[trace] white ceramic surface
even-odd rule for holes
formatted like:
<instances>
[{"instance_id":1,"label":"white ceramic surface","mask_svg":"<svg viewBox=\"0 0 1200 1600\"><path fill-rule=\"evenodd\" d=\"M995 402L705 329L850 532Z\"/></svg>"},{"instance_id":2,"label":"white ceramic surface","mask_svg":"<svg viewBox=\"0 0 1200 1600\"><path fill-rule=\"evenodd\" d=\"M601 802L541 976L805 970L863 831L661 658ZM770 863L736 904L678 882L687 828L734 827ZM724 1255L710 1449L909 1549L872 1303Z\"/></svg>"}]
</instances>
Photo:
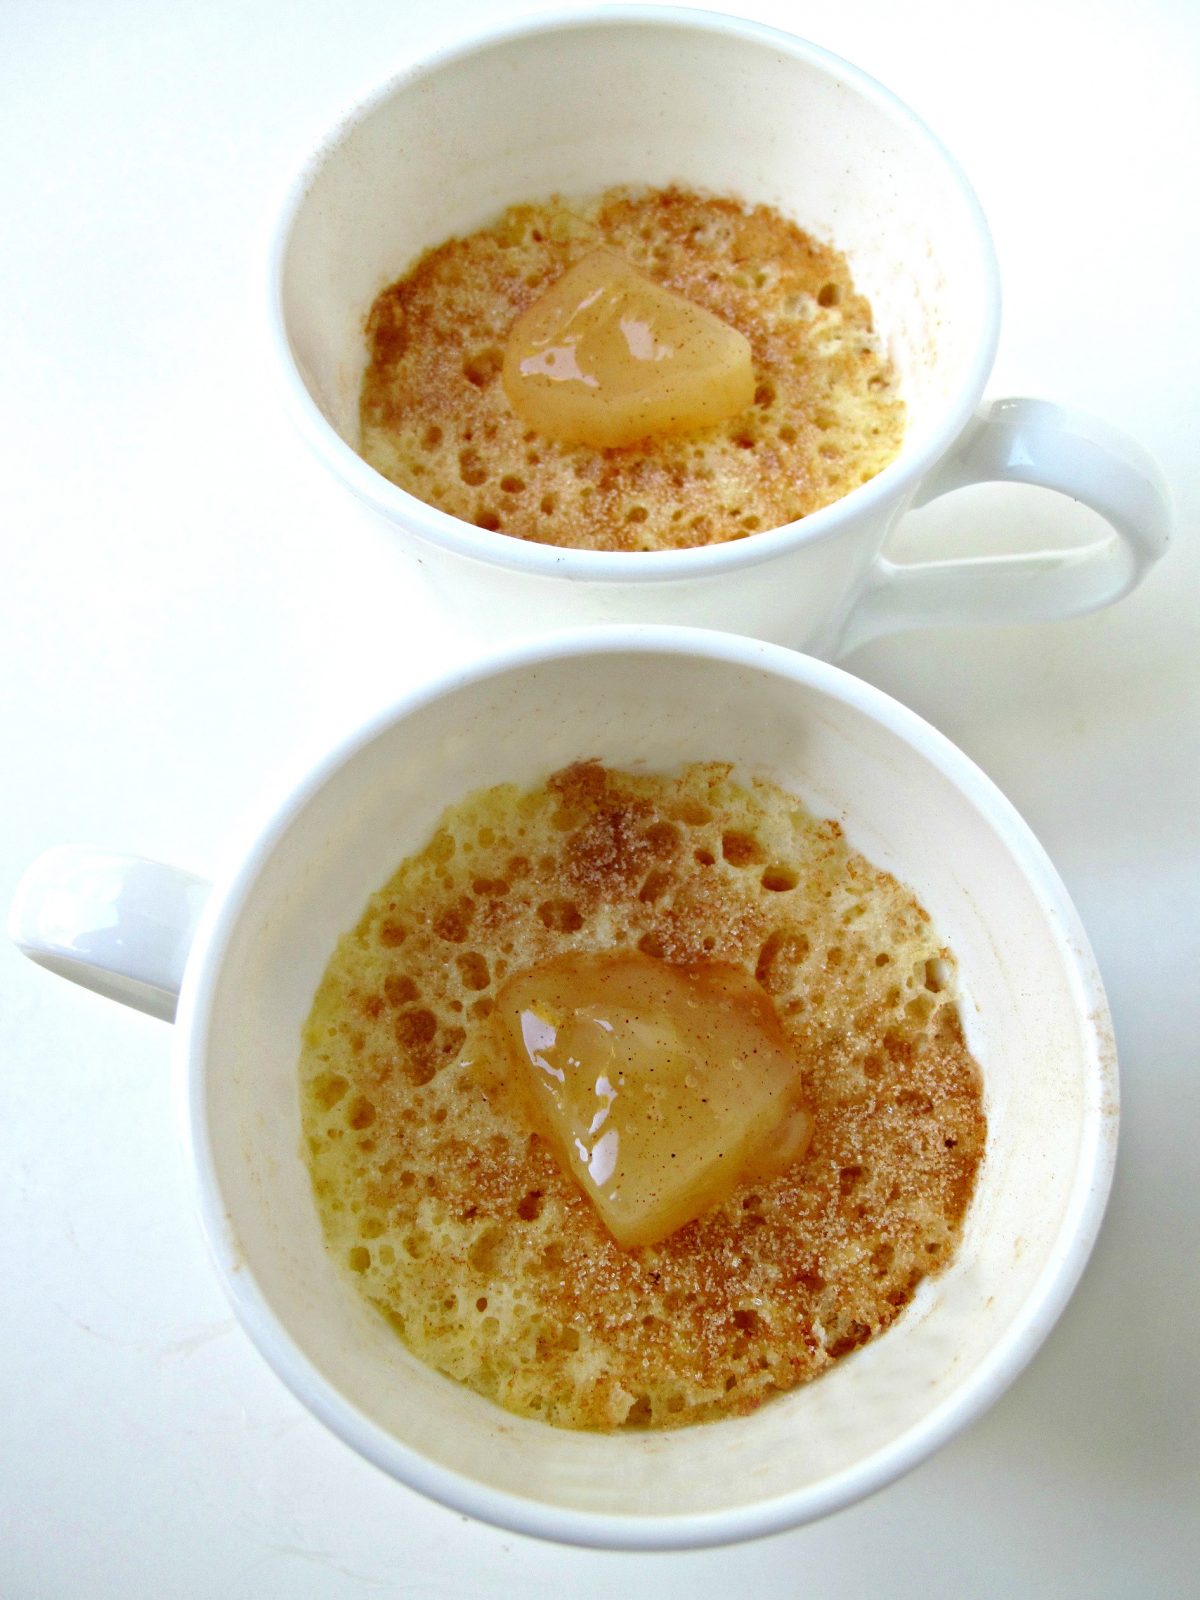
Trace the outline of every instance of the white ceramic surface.
<instances>
[{"instance_id":1,"label":"white ceramic surface","mask_svg":"<svg viewBox=\"0 0 1200 1600\"><path fill-rule=\"evenodd\" d=\"M1142 578L1165 549L1171 517L1163 478L1149 456L1125 435L1080 412L1018 399L980 405L998 342L999 290L992 244L975 196L951 156L906 107L871 78L824 50L748 21L652 7L609 7L510 23L406 69L340 122L302 174L285 206L272 258L272 318L291 409L320 456L359 496L389 519L426 580L486 638L606 621L657 621L719 627L835 655L886 632L938 623L1040 620L1085 612L1117 601ZM874 480L799 523L729 544L693 550L627 554L564 550L489 533L427 506L381 477L355 454L358 389L367 351L362 326L373 299L426 249L490 219L508 204L558 193L588 195L617 183L663 185L674 181L777 206L817 237L839 245L874 309L877 334L901 374L909 425L901 456ZM961 486L990 479L1046 485L1098 510L1113 531L1087 548L902 566L880 553L903 512Z\"/></svg>"},{"instance_id":2,"label":"white ceramic surface","mask_svg":"<svg viewBox=\"0 0 1200 1600\"><path fill-rule=\"evenodd\" d=\"M921 1460L995 1400L1045 1336L1082 1271L1102 1215L1116 1146L1116 1057L1103 990L1078 919L1048 860L1012 807L966 757L909 710L836 668L770 645L718 634L637 627L592 631L525 645L396 702L304 779L206 909L184 977L175 1049L201 1217L227 1291L247 1330L293 1392L355 1448L402 1481L474 1516L532 1534L610 1548L684 1548L734 1541L808 1521L864 1496ZM444 806L486 783L538 781L557 766L588 755L622 766L669 769L692 759L726 759L785 784L816 812L842 821L851 843L915 888L958 959L963 1025L985 1077L989 1145L961 1247L949 1270L925 1284L896 1326L819 1379L748 1418L665 1434L577 1435L512 1417L413 1360L325 1253L301 1155L296 1073L299 1032L332 947L401 858L426 840ZM74 856L37 863L18 896L12 933L39 960L47 902L72 905ZM168 984L184 921L165 928L155 981ZM118 889L97 919L117 947L127 908ZM57 938L78 953L87 941L60 928ZM132 905L141 939L143 895Z\"/></svg>"}]
</instances>

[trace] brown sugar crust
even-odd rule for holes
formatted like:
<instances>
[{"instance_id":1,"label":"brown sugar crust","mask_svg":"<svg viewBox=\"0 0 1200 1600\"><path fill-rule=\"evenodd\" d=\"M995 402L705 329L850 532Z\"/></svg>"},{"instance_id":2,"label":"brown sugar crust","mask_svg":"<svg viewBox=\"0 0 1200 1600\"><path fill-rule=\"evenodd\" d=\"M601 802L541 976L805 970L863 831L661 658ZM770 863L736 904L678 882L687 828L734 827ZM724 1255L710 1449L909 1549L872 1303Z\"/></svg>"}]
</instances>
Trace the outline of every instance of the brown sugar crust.
<instances>
[{"instance_id":1,"label":"brown sugar crust","mask_svg":"<svg viewBox=\"0 0 1200 1600\"><path fill-rule=\"evenodd\" d=\"M741 1413L817 1375L897 1318L923 1277L945 1265L958 1241L985 1142L981 1078L964 1042L954 998L954 964L911 892L847 848L837 822L816 820L770 782L738 783L726 764L699 764L674 777L632 776L581 763L525 794L509 786L476 794L446 813L429 846L403 864L334 953L305 1030L300 1070L306 1151L328 1246L417 1356L515 1412L569 1428L672 1426ZM529 1122L489 1023L493 994L507 974L564 951L625 945L674 962L732 961L754 975L771 998L801 1067L815 1131L804 1159L768 1182L742 1183L722 1204L657 1244L622 1251Z\"/></svg>"},{"instance_id":2,"label":"brown sugar crust","mask_svg":"<svg viewBox=\"0 0 1200 1600\"><path fill-rule=\"evenodd\" d=\"M855 292L844 256L812 239L772 208L670 188L642 191L615 189L591 203L513 206L492 226L440 245L377 297L366 326L370 357L360 393L361 453L383 475L427 503L479 527L546 544L610 551L651 551L721 543L790 523L835 500L878 473L900 450L905 414L894 372L876 346L868 301ZM513 412L499 379L504 346L514 322L564 271L600 244L610 247L659 282L700 304L746 336L752 348L757 384L753 406L730 421L692 434L604 450L539 439Z\"/></svg>"}]
</instances>

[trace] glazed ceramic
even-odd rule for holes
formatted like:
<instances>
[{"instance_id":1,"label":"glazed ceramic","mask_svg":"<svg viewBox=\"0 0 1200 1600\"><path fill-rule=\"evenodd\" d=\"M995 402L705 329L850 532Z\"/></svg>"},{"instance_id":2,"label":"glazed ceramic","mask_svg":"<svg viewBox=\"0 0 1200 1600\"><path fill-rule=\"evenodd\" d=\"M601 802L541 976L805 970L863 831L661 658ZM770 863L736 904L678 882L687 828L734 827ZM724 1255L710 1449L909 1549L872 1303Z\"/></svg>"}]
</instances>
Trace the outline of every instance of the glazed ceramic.
<instances>
[{"instance_id":1,"label":"glazed ceramic","mask_svg":"<svg viewBox=\"0 0 1200 1600\"><path fill-rule=\"evenodd\" d=\"M163 1016L179 1001L174 1043L181 1103L200 1216L225 1288L248 1334L292 1391L349 1444L403 1483L463 1512L527 1534L609 1548L692 1548L786 1529L850 1504L911 1468L981 1413L1027 1363L1066 1302L1092 1248L1110 1181L1117 1128L1116 1059L1105 997L1082 927L1052 866L1013 808L965 756L909 710L832 665L742 637L636 626L592 629L518 645L401 700L334 750L284 801L229 882L212 891L175 869L77 851L55 851L31 868L13 908L12 936L36 961ZM925 1282L894 1327L818 1379L745 1417L664 1433L574 1434L510 1415L415 1360L324 1248L301 1148L297 1063L301 1027L334 946L404 856L425 844L445 806L490 783L532 784L582 756L651 771L716 758L782 783L817 814L838 819L853 845L914 889L958 959L960 1014L985 1082L989 1142L959 1252L946 1272Z\"/></svg>"},{"instance_id":2,"label":"glazed ceramic","mask_svg":"<svg viewBox=\"0 0 1200 1600\"><path fill-rule=\"evenodd\" d=\"M341 120L306 166L284 206L271 257L271 323L289 408L319 456L353 492L388 519L415 569L482 637L499 638L603 621L679 622L748 633L832 657L885 632L938 623L1041 621L1116 602L1142 578L1165 548L1170 517L1162 475L1137 444L1095 419L1039 400L981 402L999 338L999 289L994 251L976 198L954 160L911 111L871 78L820 48L751 22L691 11L608 7L512 23L410 65ZM613 184L664 185L675 182L773 205L848 256L856 285L872 301L877 334L899 371L909 416L905 446L895 463L838 502L789 526L711 548L635 554L566 550L488 532L432 508L385 480L356 454L358 391L367 353L363 322L376 295L427 249L492 219L511 202L596 193ZM1097 510L1113 531L1084 549L900 566L887 559L887 536L908 508L986 479L1047 485Z\"/></svg>"}]
</instances>

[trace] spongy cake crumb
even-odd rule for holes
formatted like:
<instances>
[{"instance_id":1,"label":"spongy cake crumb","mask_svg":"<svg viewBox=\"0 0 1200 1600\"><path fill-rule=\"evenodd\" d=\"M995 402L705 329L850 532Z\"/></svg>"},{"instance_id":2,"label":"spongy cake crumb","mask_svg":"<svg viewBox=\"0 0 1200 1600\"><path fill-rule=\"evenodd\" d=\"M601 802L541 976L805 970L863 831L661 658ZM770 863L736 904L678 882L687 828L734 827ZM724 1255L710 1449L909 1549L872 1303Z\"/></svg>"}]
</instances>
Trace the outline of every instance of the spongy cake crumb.
<instances>
[{"instance_id":1,"label":"spongy cake crumb","mask_svg":"<svg viewBox=\"0 0 1200 1600\"><path fill-rule=\"evenodd\" d=\"M305 1029L300 1071L306 1152L329 1248L418 1356L513 1411L566 1427L670 1426L750 1411L770 1395L809 1380L894 1321L923 1277L945 1265L958 1239L985 1141L981 1078L964 1042L954 997L954 962L911 892L848 848L835 821L818 821L768 781L739 782L726 764L698 764L673 777L628 775L587 763L566 769L532 792L505 786L474 795L446 813L427 848L404 862L335 951ZM731 961L753 974L771 997L799 1063L816 1128L804 1159L769 1182L744 1183L722 1204L655 1245L622 1251L532 1127L511 1088L489 1013L505 976L565 951L626 947L676 962Z\"/></svg>"},{"instance_id":2,"label":"spongy cake crumb","mask_svg":"<svg viewBox=\"0 0 1200 1600\"><path fill-rule=\"evenodd\" d=\"M770 207L670 188L610 191L595 201L512 206L495 224L427 252L404 277L378 295L366 325L370 356L360 395L361 453L380 473L427 503L485 529L552 545L619 551L663 550L724 542L787 524L845 495L880 471L898 453L906 415L894 372L875 339L869 302L855 291L846 260L835 248L815 241ZM599 245L615 250L642 272L707 309L750 340L757 380L753 406L727 422L687 435L609 449L565 445L537 437L513 412L499 379L505 343L516 319L568 269Z\"/></svg>"}]
</instances>

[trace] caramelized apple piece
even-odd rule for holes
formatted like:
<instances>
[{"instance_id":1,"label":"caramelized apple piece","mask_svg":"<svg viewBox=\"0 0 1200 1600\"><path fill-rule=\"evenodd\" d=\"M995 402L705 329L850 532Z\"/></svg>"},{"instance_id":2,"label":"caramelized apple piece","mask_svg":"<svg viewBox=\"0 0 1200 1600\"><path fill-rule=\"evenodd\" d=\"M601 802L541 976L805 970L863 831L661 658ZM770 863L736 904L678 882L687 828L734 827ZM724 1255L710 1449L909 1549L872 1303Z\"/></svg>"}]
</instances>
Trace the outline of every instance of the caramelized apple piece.
<instances>
[{"instance_id":1,"label":"caramelized apple piece","mask_svg":"<svg viewBox=\"0 0 1200 1600\"><path fill-rule=\"evenodd\" d=\"M498 997L496 1016L533 1120L594 1205L616 1242L626 1248L658 1241L718 1203L743 1179L762 1181L802 1155L811 1134L811 1118L800 1101L800 1074L770 1000L754 980L732 965L673 966L634 951L560 956L507 980Z\"/></svg>"},{"instance_id":2,"label":"caramelized apple piece","mask_svg":"<svg viewBox=\"0 0 1200 1600\"><path fill-rule=\"evenodd\" d=\"M734 416L753 402L755 383L749 343L743 335L700 306L646 277L612 251L599 249L579 261L518 319L509 336L502 369L502 385L517 415L542 436L568 443L617 448L651 436L695 431Z\"/></svg>"}]
</instances>

